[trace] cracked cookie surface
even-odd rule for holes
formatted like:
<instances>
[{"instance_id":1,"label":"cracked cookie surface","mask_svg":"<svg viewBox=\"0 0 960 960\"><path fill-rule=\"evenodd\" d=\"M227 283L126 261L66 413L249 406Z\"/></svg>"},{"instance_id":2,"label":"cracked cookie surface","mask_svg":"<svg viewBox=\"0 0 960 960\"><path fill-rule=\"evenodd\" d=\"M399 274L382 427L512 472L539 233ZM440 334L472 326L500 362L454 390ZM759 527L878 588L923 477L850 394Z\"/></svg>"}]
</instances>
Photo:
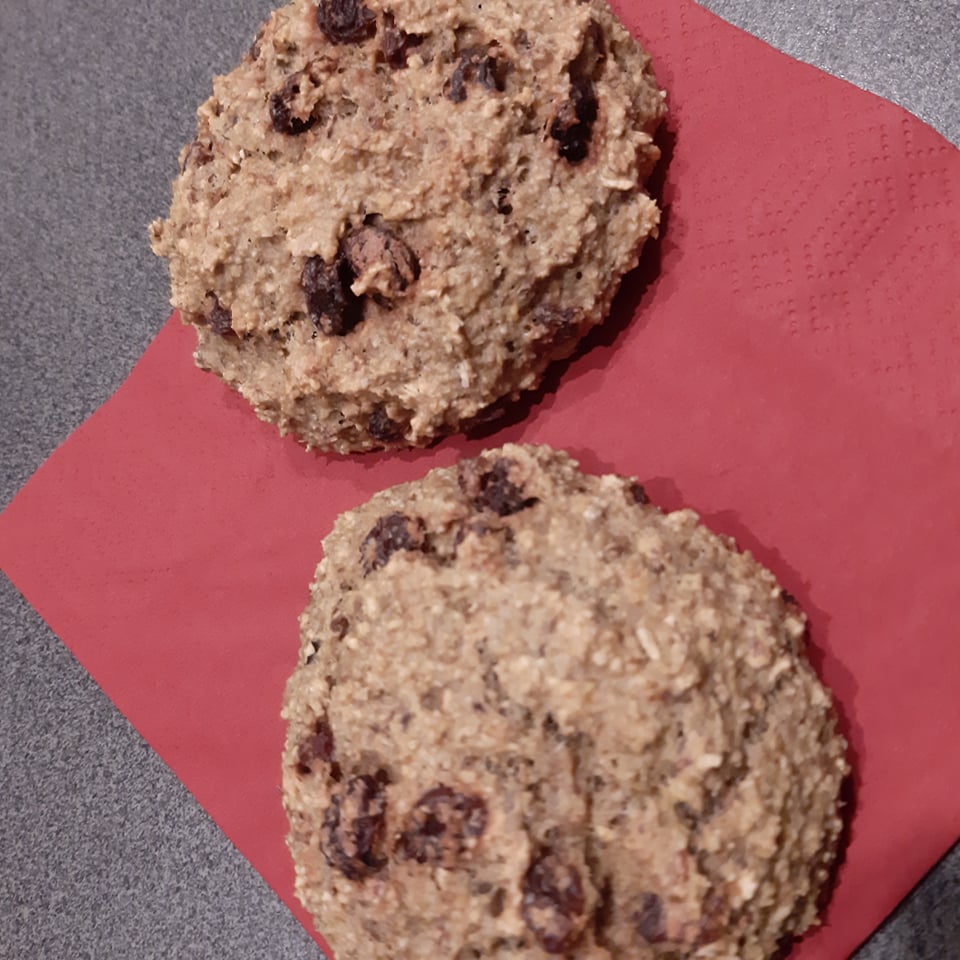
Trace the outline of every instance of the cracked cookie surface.
<instances>
[{"instance_id":1,"label":"cracked cookie surface","mask_svg":"<svg viewBox=\"0 0 960 960\"><path fill-rule=\"evenodd\" d=\"M425 444L480 416L493 404L537 386L548 363L572 353L581 337L604 318L622 276L636 265L643 240L656 231L660 213L642 187L660 155L652 137L666 110L646 55L601 0L492 0L483 4L461 0L299 0L272 13L242 64L214 82L214 95L199 109L196 140L183 149L169 216L151 225L153 249L169 261L173 303L198 332L197 362L241 392L260 416L313 446L343 451Z\"/></svg>"},{"instance_id":2,"label":"cracked cookie surface","mask_svg":"<svg viewBox=\"0 0 960 960\"><path fill-rule=\"evenodd\" d=\"M544 447L510 445L383 492L336 520L301 620L302 648L284 700L288 728L282 778L298 895L341 960L516 958L718 958L763 960L813 923L840 835L839 789L847 768L831 700L804 655L805 618L767 570L685 510L664 514L630 478L584 475L567 455Z\"/></svg>"}]
</instances>

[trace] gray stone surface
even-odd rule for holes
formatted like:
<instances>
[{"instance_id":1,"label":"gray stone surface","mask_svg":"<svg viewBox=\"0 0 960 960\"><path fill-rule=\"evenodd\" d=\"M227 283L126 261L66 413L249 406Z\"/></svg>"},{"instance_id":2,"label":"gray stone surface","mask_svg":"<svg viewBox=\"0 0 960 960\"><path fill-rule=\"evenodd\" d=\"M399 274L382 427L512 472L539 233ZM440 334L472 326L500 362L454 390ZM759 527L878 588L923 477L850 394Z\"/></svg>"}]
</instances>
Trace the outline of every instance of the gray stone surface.
<instances>
[{"instance_id":1,"label":"gray stone surface","mask_svg":"<svg viewBox=\"0 0 960 960\"><path fill-rule=\"evenodd\" d=\"M49 453L114 391L167 315L165 272L146 249L145 225L165 208L176 149L191 134L193 108L208 94L210 74L234 63L270 5L269 0L170 0L144 6L105 0L95 5L60 0L6 1L0 4L0 506L5 505ZM270 891L6 580L0 581L0 960L204 958L318 960L319 951ZM960 143L960 21L956 0L794 0L709 0L707 6L788 52L898 101ZM953 851L858 955L859 960L960 958L960 851Z\"/></svg>"}]
</instances>

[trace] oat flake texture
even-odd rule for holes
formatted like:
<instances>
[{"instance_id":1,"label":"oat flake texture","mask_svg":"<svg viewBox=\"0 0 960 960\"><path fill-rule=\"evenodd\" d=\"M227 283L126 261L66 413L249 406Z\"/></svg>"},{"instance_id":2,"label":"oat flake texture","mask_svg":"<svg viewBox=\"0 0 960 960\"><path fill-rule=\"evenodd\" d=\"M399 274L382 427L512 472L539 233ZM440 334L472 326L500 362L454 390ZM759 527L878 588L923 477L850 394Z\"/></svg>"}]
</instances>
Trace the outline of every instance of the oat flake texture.
<instances>
[{"instance_id":1,"label":"oat flake texture","mask_svg":"<svg viewBox=\"0 0 960 960\"><path fill-rule=\"evenodd\" d=\"M848 767L831 700L804 657L805 617L768 571L727 539L709 532L689 509L665 514L629 478L583 475L568 456L545 447L509 445L385 491L339 518L327 540L302 623L302 644L283 707L288 729L282 776L298 895L341 960L471 960L475 958L715 958L765 960L814 923L841 831L839 791Z\"/></svg>"},{"instance_id":2,"label":"oat flake texture","mask_svg":"<svg viewBox=\"0 0 960 960\"><path fill-rule=\"evenodd\" d=\"M182 150L169 217L151 225L152 248L169 261L173 304L198 332L197 362L239 391L262 417L316 447L343 451L422 445L490 414L491 405L537 386L550 361L569 355L583 335L605 317L622 276L636 266L644 238L656 234L660 211L642 188L660 154L652 139L666 109L646 55L601 0L491 0L482 4L465 0L324 0L319 4L297 1L272 13L239 67L214 81L214 95L199 108L196 139Z\"/></svg>"}]
</instances>

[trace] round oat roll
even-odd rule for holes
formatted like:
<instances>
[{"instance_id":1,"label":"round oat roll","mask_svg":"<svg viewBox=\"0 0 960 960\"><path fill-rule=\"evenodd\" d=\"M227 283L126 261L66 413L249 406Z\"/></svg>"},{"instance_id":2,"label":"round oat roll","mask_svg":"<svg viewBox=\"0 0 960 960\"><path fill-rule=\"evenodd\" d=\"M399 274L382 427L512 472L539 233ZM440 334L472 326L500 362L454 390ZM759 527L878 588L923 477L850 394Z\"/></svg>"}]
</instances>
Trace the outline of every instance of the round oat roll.
<instances>
[{"instance_id":1,"label":"round oat roll","mask_svg":"<svg viewBox=\"0 0 960 960\"><path fill-rule=\"evenodd\" d=\"M475 958L638 960L670 957L763 960L814 923L841 832L839 792L848 767L832 703L804 654L805 617L767 570L685 510L663 514L630 478L584 475L568 456L545 447L507 446L383 492L336 520L302 620L302 648L283 706L288 729L282 774L298 894L341 960L471 960Z\"/></svg>"},{"instance_id":2,"label":"round oat roll","mask_svg":"<svg viewBox=\"0 0 960 960\"><path fill-rule=\"evenodd\" d=\"M601 0L486 0L299 0L272 13L242 64L214 82L214 94L199 110L196 140L184 148L169 215L151 226L153 249L169 261L173 303L198 332L197 362L239 391L262 417L313 446L342 452L421 445L491 414L490 407L537 386L551 361L570 355L583 335L605 317L623 275L636 266L643 241L657 231L660 211L643 187L660 154L652 139L666 109L647 56Z\"/></svg>"}]
</instances>

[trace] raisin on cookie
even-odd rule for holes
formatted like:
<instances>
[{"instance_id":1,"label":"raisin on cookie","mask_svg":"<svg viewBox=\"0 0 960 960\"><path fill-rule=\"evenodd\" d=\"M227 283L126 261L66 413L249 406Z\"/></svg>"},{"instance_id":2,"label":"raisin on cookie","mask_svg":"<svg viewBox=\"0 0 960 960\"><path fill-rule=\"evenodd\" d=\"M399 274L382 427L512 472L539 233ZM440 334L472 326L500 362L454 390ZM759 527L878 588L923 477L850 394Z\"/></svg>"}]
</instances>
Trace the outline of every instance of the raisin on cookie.
<instances>
[{"instance_id":1,"label":"raisin on cookie","mask_svg":"<svg viewBox=\"0 0 960 960\"><path fill-rule=\"evenodd\" d=\"M341 960L464 960L489 957L636 960L670 957L765 960L815 922L841 831L839 791L848 766L831 699L804 656L805 617L768 571L727 539L707 531L690 510L662 513L629 478L584 475L567 455L542 447L509 445L380 493L335 521L301 622L303 647L285 696L284 798L298 895Z\"/></svg>"},{"instance_id":2,"label":"raisin on cookie","mask_svg":"<svg viewBox=\"0 0 960 960\"><path fill-rule=\"evenodd\" d=\"M173 303L198 332L197 362L239 391L262 417L313 446L342 452L426 444L480 416L487 407L537 386L549 362L569 355L584 334L604 318L623 275L635 266L645 238L656 233L660 213L643 186L660 154L652 137L666 110L647 56L601 0L490 0L480 3L458 0L299 0L272 13L240 66L214 81L214 95L199 108L196 140L183 149L169 216L151 225L153 250L169 261Z\"/></svg>"}]
</instances>

